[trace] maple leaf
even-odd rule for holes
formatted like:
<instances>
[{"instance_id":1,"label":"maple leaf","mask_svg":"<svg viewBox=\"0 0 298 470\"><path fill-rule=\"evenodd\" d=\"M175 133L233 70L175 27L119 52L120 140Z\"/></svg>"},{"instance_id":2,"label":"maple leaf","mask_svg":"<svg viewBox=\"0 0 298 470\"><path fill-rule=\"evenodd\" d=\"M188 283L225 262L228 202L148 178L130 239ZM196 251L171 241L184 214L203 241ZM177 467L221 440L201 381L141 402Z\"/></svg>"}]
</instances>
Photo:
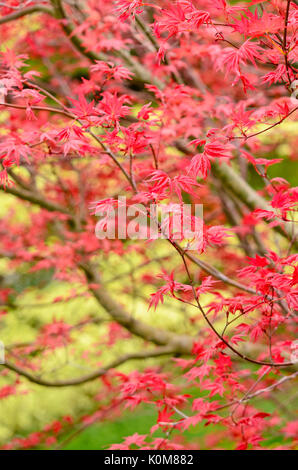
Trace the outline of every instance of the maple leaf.
<instances>
[{"instance_id":1,"label":"maple leaf","mask_svg":"<svg viewBox=\"0 0 298 470\"><path fill-rule=\"evenodd\" d=\"M87 101L85 96L84 95L80 93L77 100L72 98L68 98L71 102L73 105L73 107L68 109L79 118L84 118L88 117L93 114L94 110L94 99L90 102Z\"/></svg>"},{"instance_id":2,"label":"maple leaf","mask_svg":"<svg viewBox=\"0 0 298 470\"><path fill-rule=\"evenodd\" d=\"M38 339L37 338L37 343L45 347L48 347L52 349L63 346L71 340L69 335L70 329L70 325L67 324L61 321L60 322L54 321L53 323L44 326L40 335Z\"/></svg>"},{"instance_id":3,"label":"maple leaf","mask_svg":"<svg viewBox=\"0 0 298 470\"><path fill-rule=\"evenodd\" d=\"M117 0L117 6L118 4L116 11L120 13L120 14L119 18L123 21L127 19L128 19L131 14L134 16L136 14L142 13L143 9L143 0Z\"/></svg>"},{"instance_id":4,"label":"maple leaf","mask_svg":"<svg viewBox=\"0 0 298 470\"><path fill-rule=\"evenodd\" d=\"M218 281L213 279L211 276L206 276L202 281L200 285L196 290L198 294L203 293L210 292L214 285L218 283Z\"/></svg>"},{"instance_id":5,"label":"maple leaf","mask_svg":"<svg viewBox=\"0 0 298 470\"><path fill-rule=\"evenodd\" d=\"M147 436L145 435L141 435L137 433L134 433L134 434L125 438L124 443L124 444L128 446L135 445L139 447L143 445Z\"/></svg>"},{"instance_id":6,"label":"maple leaf","mask_svg":"<svg viewBox=\"0 0 298 470\"><path fill-rule=\"evenodd\" d=\"M192 173L195 177L200 177L204 179L206 179L210 171L211 167L210 161L207 154L204 152L201 154L196 154L192 159L188 169L188 173Z\"/></svg>"},{"instance_id":7,"label":"maple leaf","mask_svg":"<svg viewBox=\"0 0 298 470\"><path fill-rule=\"evenodd\" d=\"M260 209L256 209L251 213L254 215L258 218L264 218L268 220L272 219L276 217L276 214L274 212L266 210Z\"/></svg>"},{"instance_id":8,"label":"maple leaf","mask_svg":"<svg viewBox=\"0 0 298 470\"><path fill-rule=\"evenodd\" d=\"M119 97L116 93L104 92L102 95L102 99L99 104L94 110L97 115L102 116L94 121L97 125L101 125L105 123L110 124L117 124L121 118L125 117L129 112L129 107L124 104L130 102L127 96L123 95Z\"/></svg>"},{"instance_id":9,"label":"maple leaf","mask_svg":"<svg viewBox=\"0 0 298 470\"><path fill-rule=\"evenodd\" d=\"M174 412L166 408L168 407L164 407L164 408L158 411L158 416L157 423L158 423L163 426L164 425L171 422L171 417L175 414Z\"/></svg>"},{"instance_id":10,"label":"maple leaf","mask_svg":"<svg viewBox=\"0 0 298 470\"><path fill-rule=\"evenodd\" d=\"M180 428L184 431L190 427L191 426L195 426L204 419L203 418L200 412L197 414L192 416L185 419L179 424L179 428Z\"/></svg>"},{"instance_id":11,"label":"maple leaf","mask_svg":"<svg viewBox=\"0 0 298 470\"><path fill-rule=\"evenodd\" d=\"M190 20L190 22L195 28L199 28L202 24L207 24L211 23L211 20L209 12L196 10L197 11L192 12Z\"/></svg>"},{"instance_id":12,"label":"maple leaf","mask_svg":"<svg viewBox=\"0 0 298 470\"><path fill-rule=\"evenodd\" d=\"M272 85L273 83L282 82L286 81L286 76L287 70L285 65L283 64L279 64L274 71L271 71L264 75L261 79L264 83L269 83L267 84Z\"/></svg>"},{"instance_id":13,"label":"maple leaf","mask_svg":"<svg viewBox=\"0 0 298 470\"><path fill-rule=\"evenodd\" d=\"M208 157L213 158L230 158L231 156L231 146L229 145L225 145L219 142L215 141L206 144L204 148L204 152Z\"/></svg>"},{"instance_id":14,"label":"maple leaf","mask_svg":"<svg viewBox=\"0 0 298 470\"><path fill-rule=\"evenodd\" d=\"M247 88L253 88L253 86L249 80L247 76L246 77L240 68L248 63L246 62L252 62L256 66L255 59L261 60L260 47L255 43L247 40L238 48L229 47L224 49L222 54L218 60L218 69L225 67L226 69L226 74L235 74L236 78L233 85L237 82L237 80L241 79L245 92Z\"/></svg>"},{"instance_id":15,"label":"maple leaf","mask_svg":"<svg viewBox=\"0 0 298 470\"><path fill-rule=\"evenodd\" d=\"M290 292L286 295L287 302L290 308L294 310L297 310L298 306L298 289L297 289Z\"/></svg>"},{"instance_id":16,"label":"maple leaf","mask_svg":"<svg viewBox=\"0 0 298 470\"><path fill-rule=\"evenodd\" d=\"M13 68L18 69L22 67L28 66L25 62L28 58L28 54L16 54L14 50L12 49L6 49L5 51L1 52L1 60L3 64L10 68L15 69Z\"/></svg>"},{"instance_id":17,"label":"maple leaf","mask_svg":"<svg viewBox=\"0 0 298 470\"><path fill-rule=\"evenodd\" d=\"M111 79L113 78L116 80L131 80L133 75L131 71L130 71L126 68L122 66L117 66L110 62L99 61L97 60L94 65L91 66L91 71L94 72L100 72L100 75L104 76L105 75L107 79Z\"/></svg>"},{"instance_id":18,"label":"maple leaf","mask_svg":"<svg viewBox=\"0 0 298 470\"><path fill-rule=\"evenodd\" d=\"M262 173L257 166L260 165L265 167L266 170L269 166L270 166L280 162L283 160L281 159L272 159L258 158L254 158L249 152L242 150L241 153L241 155L245 158L251 163L252 163L258 173L258 174L262 175Z\"/></svg>"}]
</instances>

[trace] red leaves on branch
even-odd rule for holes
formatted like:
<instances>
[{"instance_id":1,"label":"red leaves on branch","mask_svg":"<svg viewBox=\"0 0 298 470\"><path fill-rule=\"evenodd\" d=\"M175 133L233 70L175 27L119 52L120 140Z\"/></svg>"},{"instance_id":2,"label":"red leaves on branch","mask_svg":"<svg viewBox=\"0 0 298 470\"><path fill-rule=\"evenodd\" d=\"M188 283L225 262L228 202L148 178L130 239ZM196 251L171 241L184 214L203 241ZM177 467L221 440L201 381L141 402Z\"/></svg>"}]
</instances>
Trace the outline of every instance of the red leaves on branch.
<instances>
[{"instance_id":1,"label":"red leaves on branch","mask_svg":"<svg viewBox=\"0 0 298 470\"><path fill-rule=\"evenodd\" d=\"M123 436L123 443L112 443L110 449L142 449L233 448L239 450L269 448L293 449L297 443L297 422L291 416L292 383L295 376L298 297L297 219L298 190L286 180L294 181L294 170L283 171L296 158L297 144L294 121L297 110L297 5L292 1L233 3L224 0L204 1L85 0L80 8L62 0L66 16L57 20L34 2L27 2L30 12L34 3L34 32L22 16L22 1L0 2L2 48L0 70L0 186L6 190L0 222L1 285L0 290L0 328L9 326L10 316L26 323L22 296L33 295L39 312L30 325L30 342L11 341L1 376L0 399L14 400L12 396L23 392L22 376L41 385L62 385L59 370L46 370L48 356L62 351L65 363L77 376L65 379L65 386L96 380L88 398L94 393L93 408L80 417L59 416L26 437L14 437L3 448L40 448L56 446L72 426L88 426L105 419L114 419L127 408L134 414L144 404L156 418L145 434ZM125 239L129 224L118 225L114 238L98 239L94 228L107 229L110 215L124 207L118 196L125 196L129 209L143 203L143 215L149 219L150 203L175 208L190 204L189 234L196 220L195 206L202 203L204 212L199 245L191 251L186 235L174 239L174 223L170 216L158 224L161 233L169 222L171 232L158 241L153 237ZM55 292L48 306L52 318L43 319L43 298L47 284L65 287L65 294ZM270 401L278 390L280 401L275 399L272 415L255 397ZM78 300L71 315L62 307ZM199 430L193 437L183 432L192 426ZM99 221L95 218L101 210L107 214ZM75 349L86 340L87 347Z\"/></svg>"}]
</instances>

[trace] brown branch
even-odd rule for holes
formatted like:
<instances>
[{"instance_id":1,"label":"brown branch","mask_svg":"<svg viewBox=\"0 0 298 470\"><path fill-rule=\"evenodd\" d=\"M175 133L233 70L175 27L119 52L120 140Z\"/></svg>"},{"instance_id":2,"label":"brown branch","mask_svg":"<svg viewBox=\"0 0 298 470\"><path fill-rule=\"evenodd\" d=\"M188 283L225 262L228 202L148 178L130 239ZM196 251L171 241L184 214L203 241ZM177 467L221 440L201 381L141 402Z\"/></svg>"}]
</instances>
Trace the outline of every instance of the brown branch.
<instances>
[{"instance_id":1,"label":"brown branch","mask_svg":"<svg viewBox=\"0 0 298 470\"><path fill-rule=\"evenodd\" d=\"M39 206L43 209L53 212L59 212L68 215L70 218L74 217L69 210L53 202L49 201L45 199L40 195L35 193L24 190L18 189L14 187L6 187L0 186L0 190L13 195L23 200L30 202Z\"/></svg>"},{"instance_id":2,"label":"brown branch","mask_svg":"<svg viewBox=\"0 0 298 470\"><path fill-rule=\"evenodd\" d=\"M159 49L159 45L155 37L152 33L147 24L143 22L140 15L136 15L135 17L135 21L136 23L142 31L149 41L153 46L156 51L160 50Z\"/></svg>"},{"instance_id":3,"label":"brown branch","mask_svg":"<svg viewBox=\"0 0 298 470\"><path fill-rule=\"evenodd\" d=\"M289 80L289 87L291 84L291 80L289 70L288 56L287 39L288 25L290 6L291 0L287 0L287 4L285 18L284 34L283 39L283 48L285 63L286 68L287 72L288 82Z\"/></svg>"},{"instance_id":4,"label":"brown branch","mask_svg":"<svg viewBox=\"0 0 298 470\"><path fill-rule=\"evenodd\" d=\"M193 255L188 252L185 252L185 256L191 261L198 266L205 272L226 284L234 287L241 290L254 295L257 295L257 293L254 289L230 278L218 270L214 267L203 261L197 258Z\"/></svg>"},{"instance_id":5,"label":"brown branch","mask_svg":"<svg viewBox=\"0 0 298 470\"><path fill-rule=\"evenodd\" d=\"M35 6L30 6L26 8L18 10L12 13L7 15L0 18L0 25L10 22L30 14L36 13L38 12L48 14L52 16L54 14L52 10L43 5L33 5Z\"/></svg>"},{"instance_id":6,"label":"brown branch","mask_svg":"<svg viewBox=\"0 0 298 470\"><path fill-rule=\"evenodd\" d=\"M122 305L112 298L104 285L102 285L100 277L98 273L92 265L81 263L80 267L84 272L89 283L98 285L95 287L90 287L90 290L98 302L105 310L117 323L121 325L131 333L143 339L154 343L160 346L170 346L174 352L180 354L189 354L192 350L193 342L196 339L188 335L180 335L161 329L155 327L145 323L135 318L129 313L125 309Z\"/></svg>"},{"instance_id":7,"label":"brown branch","mask_svg":"<svg viewBox=\"0 0 298 470\"><path fill-rule=\"evenodd\" d=\"M84 46L80 38L74 34L73 35L74 28L70 21L67 17L61 1L59 0L50 0L54 11L54 15L56 19L61 20L61 26L64 32L75 48L79 52L93 62L97 60L107 60L107 57L103 54L97 54L92 51L87 51Z\"/></svg>"},{"instance_id":8,"label":"brown branch","mask_svg":"<svg viewBox=\"0 0 298 470\"><path fill-rule=\"evenodd\" d=\"M28 379L29 381L42 386L53 387L62 387L80 385L94 380L104 375L111 370L131 360L136 360L147 359L167 355L172 354L174 351L172 346L166 346L151 350L128 354L124 355L110 363L110 364L91 373L77 378L67 380L55 381L50 381L33 375L27 371L6 360L2 366Z\"/></svg>"},{"instance_id":9,"label":"brown branch","mask_svg":"<svg viewBox=\"0 0 298 470\"><path fill-rule=\"evenodd\" d=\"M298 371L297 371L292 374L288 376L286 376L282 378L281 379L270 386L259 390L249 395L244 399L241 401L247 401L261 394L270 392L284 383L289 380L291 380L297 377L298 375Z\"/></svg>"},{"instance_id":10,"label":"brown branch","mask_svg":"<svg viewBox=\"0 0 298 470\"><path fill-rule=\"evenodd\" d=\"M74 115L73 115L62 109L57 108L53 107L34 106L30 106L30 109L40 111L44 111L56 113L61 114L69 118L74 118ZM28 108L26 106L3 102L0 102L0 106L3 106L11 108L20 109L26 110Z\"/></svg>"},{"instance_id":11,"label":"brown branch","mask_svg":"<svg viewBox=\"0 0 298 470\"><path fill-rule=\"evenodd\" d=\"M62 0L50 0L54 9L55 16L58 20L62 20L61 25L66 35L72 43L75 48L83 55L93 62L100 60L107 61L109 60L108 56L102 53L97 54L92 51L87 51L85 48L81 39L73 33L74 28L66 14L64 9ZM131 68L136 77L145 83L153 83L157 86L161 88L164 86L162 82L155 77L154 77L144 68L142 64L137 61L128 51L124 50L119 50L114 52L114 55L121 57Z\"/></svg>"}]
</instances>

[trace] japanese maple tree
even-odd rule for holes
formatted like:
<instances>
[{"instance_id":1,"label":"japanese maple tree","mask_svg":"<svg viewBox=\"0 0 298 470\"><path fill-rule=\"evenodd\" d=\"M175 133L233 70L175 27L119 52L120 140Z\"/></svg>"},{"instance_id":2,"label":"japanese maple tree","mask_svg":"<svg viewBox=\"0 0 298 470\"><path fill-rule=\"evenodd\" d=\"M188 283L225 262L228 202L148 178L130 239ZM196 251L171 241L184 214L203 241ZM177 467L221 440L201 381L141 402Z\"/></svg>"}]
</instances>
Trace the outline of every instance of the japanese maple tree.
<instances>
[{"instance_id":1,"label":"japanese maple tree","mask_svg":"<svg viewBox=\"0 0 298 470\"><path fill-rule=\"evenodd\" d=\"M30 390L31 383L44 387L64 388L93 383L94 410L83 416L61 416L26 437L14 436L3 448L54 448L64 432L118 416L128 408L134 413L145 404L157 415L157 422L143 435L136 433L112 445L112 449L294 449L297 444L298 422L294 407L294 384L298 374L295 336L298 290L296 210L298 191L277 168L297 159L297 136L286 131L286 123L294 123L298 108L296 83L298 68L298 5L296 0L275 0L229 3L225 0L116 0L8 0L0 2L1 66L0 73L0 163L1 195L12 199L0 219L2 270L0 326L9 325L10 316L18 315L23 324L27 322L17 308L23 294L5 277L34 272L38 279L45 271L66 287L64 295L58 295L51 300L52 320L40 319L32 342L5 341L5 359L1 369L0 400ZM172 232L161 240L120 237L120 224L113 239L96 237L97 210L119 210L122 195L130 208L141 203L149 213L149 204L202 204L204 211L202 232L197 250L190 250L182 235L178 241ZM55 306L79 299L94 301L94 314L86 313L82 302L79 322L55 317ZM79 335L88 335L90 325L98 332L91 348L78 352ZM55 368L46 367L48 359L56 350L66 350L68 359ZM121 259L128 255L134 264L130 271L120 272ZM197 426L208 426L205 437L196 437ZM109 356L98 357L101 350L109 351ZM273 411L266 408L266 402L274 402ZM102 229L109 222L101 220Z\"/></svg>"}]
</instances>

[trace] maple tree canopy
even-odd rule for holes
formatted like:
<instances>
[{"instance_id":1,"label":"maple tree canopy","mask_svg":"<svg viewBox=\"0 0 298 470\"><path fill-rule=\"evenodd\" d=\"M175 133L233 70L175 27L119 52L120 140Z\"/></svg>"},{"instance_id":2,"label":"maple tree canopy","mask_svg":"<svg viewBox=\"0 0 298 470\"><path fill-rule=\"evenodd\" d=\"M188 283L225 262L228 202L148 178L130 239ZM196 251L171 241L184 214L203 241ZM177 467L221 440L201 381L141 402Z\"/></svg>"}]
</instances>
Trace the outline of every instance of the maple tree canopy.
<instances>
[{"instance_id":1,"label":"maple tree canopy","mask_svg":"<svg viewBox=\"0 0 298 470\"><path fill-rule=\"evenodd\" d=\"M0 242L0 416L0 444L3 449L61 449L92 425L101 423L103 436L108 422L131 419L131 427L101 445L113 449L179 450L184 449L297 449L298 423L295 407L298 353L296 318L298 305L297 228L297 131L298 91L298 0L236 1L216 0L8 0L0 2L0 193L1 197ZM176 231L173 215L161 218L164 206L176 210L189 206L187 233ZM159 236L149 235L146 224L152 220ZM146 417L140 429L133 421L144 412ZM124 205L131 212L124 223L120 215ZM114 236L102 236L113 220ZM140 206L144 225L134 218ZM155 220L149 209L158 207Z\"/></svg>"}]
</instances>

